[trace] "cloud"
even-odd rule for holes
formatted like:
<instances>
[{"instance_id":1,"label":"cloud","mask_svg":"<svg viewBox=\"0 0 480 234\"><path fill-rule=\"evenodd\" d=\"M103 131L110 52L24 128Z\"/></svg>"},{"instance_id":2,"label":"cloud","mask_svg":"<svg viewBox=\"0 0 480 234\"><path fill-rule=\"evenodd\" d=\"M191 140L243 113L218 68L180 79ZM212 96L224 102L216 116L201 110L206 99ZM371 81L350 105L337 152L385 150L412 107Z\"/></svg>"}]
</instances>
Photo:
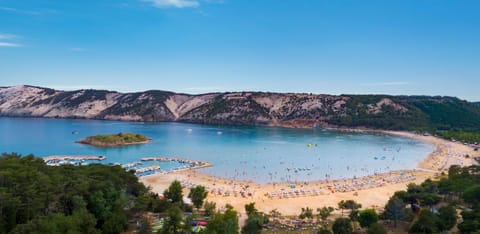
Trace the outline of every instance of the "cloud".
<instances>
[{"instance_id":1,"label":"cloud","mask_svg":"<svg viewBox=\"0 0 480 234\"><path fill-rule=\"evenodd\" d=\"M12 39L17 38L17 36L12 34L0 34L0 39Z\"/></svg>"},{"instance_id":2,"label":"cloud","mask_svg":"<svg viewBox=\"0 0 480 234\"><path fill-rule=\"evenodd\" d=\"M21 47L21 46L20 44L5 42L0 42L0 47Z\"/></svg>"},{"instance_id":3,"label":"cloud","mask_svg":"<svg viewBox=\"0 0 480 234\"><path fill-rule=\"evenodd\" d=\"M151 3L154 6L160 8L184 8L193 7L197 7L201 4L196 0L143 0L143 1Z\"/></svg>"},{"instance_id":4,"label":"cloud","mask_svg":"<svg viewBox=\"0 0 480 234\"><path fill-rule=\"evenodd\" d=\"M1 7L0 5L0 10L3 11L7 11L7 12L23 14L35 15L39 15L40 13L41 12L34 11L30 11L20 10L15 8L7 7Z\"/></svg>"},{"instance_id":5,"label":"cloud","mask_svg":"<svg viewBox=\"0 0 480 234\"><path fill-rule=\"evenodd\" d=\"M14 39L17 39L18 37L17 35L11 34L0 34L0 40L8 40L6 41L0 41L0 47L21 47L23 46L19 44L14 42L10 42Z\"/></svg>"},{"instance_id":6,"label":"cloud","mask_svg":"<svg viewBox=\"0 0 480 234\"><path fill-rule=\"evenodd\" d=\"M360 85L367 86L398 86L407 85L410 83L406 82L399 81L395 81L393 82L377 82L367 83L363 83Z\"/></svg>"}]
</instances>

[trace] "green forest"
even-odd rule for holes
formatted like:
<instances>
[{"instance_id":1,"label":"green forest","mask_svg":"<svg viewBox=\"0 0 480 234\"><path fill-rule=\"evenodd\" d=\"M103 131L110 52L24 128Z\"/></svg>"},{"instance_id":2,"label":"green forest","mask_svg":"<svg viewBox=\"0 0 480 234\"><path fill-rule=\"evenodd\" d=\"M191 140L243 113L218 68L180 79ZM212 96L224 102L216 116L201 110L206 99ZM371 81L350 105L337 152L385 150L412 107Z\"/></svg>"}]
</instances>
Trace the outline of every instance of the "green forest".
<instances>
[{"instance_id":1,"label":"green forest","mask_svg":"<svg viewBox=\"0 0 480 234\"><path fill-rule=\"evenodd\" d=\"M119 233L129 228L129 221L146 211L139 199L149 194L148 190L143 184L139 183L137 178L133 173L127 172L119 166L92 165L86 166L77 166L67 165L55 167L47 166L42 159L29 155L23 157L14 154L3 154L0 159L0 233Z\"/></svg>"},{"instance_id":2,"label":"green forest","mask_svg":"<svg viewBox=\"0 0 480 234\"><path fill-rule=\"evenodd\" d=\"M346 115L332 118L327 122L341 126L364 127L378 129L415 131L424 132L428 132L448 139L453 138L457 140L469 142L469 143L480 142L480 105L462 100L454 97L406 96L366 95L348 95L349 99L346 104L348 112ZM388 98L406 108L406 111L401 111L395 110L390 106L383 105L380 113L370 113L368 106L375 104L384 98Z\"/></svg>"}]
</instances>

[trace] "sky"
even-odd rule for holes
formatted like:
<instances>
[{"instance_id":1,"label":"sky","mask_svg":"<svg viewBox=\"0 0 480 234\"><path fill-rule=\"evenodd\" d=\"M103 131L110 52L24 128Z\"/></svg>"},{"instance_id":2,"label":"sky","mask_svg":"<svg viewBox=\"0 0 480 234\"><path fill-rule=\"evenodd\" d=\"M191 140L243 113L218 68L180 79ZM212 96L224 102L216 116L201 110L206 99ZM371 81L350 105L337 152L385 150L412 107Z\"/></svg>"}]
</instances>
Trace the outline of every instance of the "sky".
<instances>
[{"instance_id":1,"label":"sky","mask_svg":"<svg viewBox=\"0 0 480 234\"><path fill-rule=\"evenodd\" d=\"M228 91L257 91L347 94L436 95L459 97L471 101L480 101L480 1L476 0L226 0L90 0L75 1L54 0L0 0L0 86L28 84L66 90L89 88L115 90L125 92L155 89L187 93L198 93Z\"/></svg>"}]
</instances>

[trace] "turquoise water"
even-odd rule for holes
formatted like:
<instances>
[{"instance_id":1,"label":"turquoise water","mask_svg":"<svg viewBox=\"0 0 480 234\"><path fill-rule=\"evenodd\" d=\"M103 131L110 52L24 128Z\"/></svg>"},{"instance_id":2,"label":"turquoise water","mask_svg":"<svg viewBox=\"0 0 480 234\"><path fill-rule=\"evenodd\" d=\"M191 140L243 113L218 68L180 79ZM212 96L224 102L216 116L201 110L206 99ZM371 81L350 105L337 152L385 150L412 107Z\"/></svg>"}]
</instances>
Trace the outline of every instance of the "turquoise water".
<instances>
[{"instance_id":1,"label":"turquoise water","mask_svg":"<svg viewBox=\"0 0 480 234\"><path fill-rule=\"evenodd\" d=\"M212 175L243 180L251 180L262 183L289 181L308 181L324 179L335 179L356 177L400 169L412 169L433 149L432 145L411 139L378 134L347 133L317 129L294 129L270 127L218 126L176 123L148 123L84 120L21 118L5 118L0 118L0 152L16 152L41 156L65 154L84 155L103 155L108 158L103 163L126 163L137 161L142 157L151 156L164 156L197 159L211 162L215 166L199 170ZM118 133L119 132L131 132L143 134L153 139L150 144L113 148L98 148L74 142L89 135ZM176 166L174 163L160 166L165 169ZM71 133L78 130L78 134Z\"/></svg>"}]
</instances>

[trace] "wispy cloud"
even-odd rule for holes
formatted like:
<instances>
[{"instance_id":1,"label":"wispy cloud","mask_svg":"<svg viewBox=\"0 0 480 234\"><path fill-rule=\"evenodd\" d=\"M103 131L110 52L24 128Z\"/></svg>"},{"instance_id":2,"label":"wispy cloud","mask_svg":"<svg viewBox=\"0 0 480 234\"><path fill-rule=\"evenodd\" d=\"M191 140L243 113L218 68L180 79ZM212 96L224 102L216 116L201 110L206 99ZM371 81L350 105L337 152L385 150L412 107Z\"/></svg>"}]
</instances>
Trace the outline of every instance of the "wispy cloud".
<instances>
[{"instance_id":1,"label":"wispy cloud","mask_svg":"<svg viewBox=\"0 0 480 234\"><path fill-rule=\"evenodd\" d=\"M21 46L20 44L5 42L0 42L0 47L21 47Z\"/></svg>"},{"instance_id":2,"label":"wispy cloud","mask_svg":"<svg viewBox=\"0 0 480 234\"><path fill-rule=\"evenodd\" d=\"M0 34L0 39L12 39L17 38L17 36L12 34Z\"/></svg>"},{"instance_id":3,"label":"wispy cloud","mask_svg":"<svg viewBox=\"0 0 480 234\"><path fill-rule=\"evenodd\" d=\"M182 8L197 7L200 5L199 1L195 0L143 0L144 2L148 2L152 4L154 6L160 8Z\"/></svg>"},{"instance_id":4,"label":"wispy cloud","mask_svg":"<svg viewBox=\"0 0 480 234\"><path fill-rule=\"evenodd\" d=\"M23 46L17 43L11 41L15 39L19 37L18 36L13 34L4 34L0 33L0 40L3 40L1 41L0 42L0 47L19 47Z\"/></svg>"},{"instance_id":5,"label":"wispy cloud","mask_svg":"<svg viewBox=\"0 0 480 234\"><path fill-rule=\"evenodd\" d=\"M7 11L7 12L23 14L35 15L39 15L40 13L41 12L33 11L22 10L18 9L9 7L4 7L0 6L0 10L3 11Z\"/></svg>"},{"instance_id":6,"label":"wispy cloud","mask_svg":"<svg viewBox=\"0 0 480 234\"><path fill-rule=\"evenodd\" d=\"M410 84L408 82L398 81L394 81L392 82L379 82L363 83L360 85L364 86L401 86Z\"/></svg>"}]
</instances>

